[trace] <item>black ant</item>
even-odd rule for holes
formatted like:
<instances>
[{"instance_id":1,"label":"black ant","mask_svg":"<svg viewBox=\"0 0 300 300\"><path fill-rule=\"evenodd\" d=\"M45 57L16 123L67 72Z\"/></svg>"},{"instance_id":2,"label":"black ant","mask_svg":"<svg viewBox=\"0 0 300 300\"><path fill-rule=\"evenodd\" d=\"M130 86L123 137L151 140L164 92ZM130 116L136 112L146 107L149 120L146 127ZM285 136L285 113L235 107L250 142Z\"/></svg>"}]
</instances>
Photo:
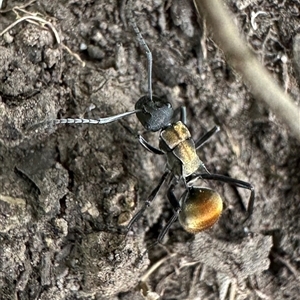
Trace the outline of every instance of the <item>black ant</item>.
<instances>
[{"instance_id":1,"label":"black ant","mask_svg":"<svg viewBox=\"0 0 300 300\"><path fill-rule=\"evenodd\" d=\"M253 211L255 192L253 187L250 183L218 174L211 174L197 155L196 151L206 143L215 133L219 131L219 127L216 126L194 142L186 125L186 108L183 106L174 110L169 102L152 95L152 56L151 52L134 21L131 23L141 46L145 49L147 55L148 67L148 95L141 97L137 102L135 106L135 110L104 118L94 119L72 118L52 120L54 124L76 123L77 124L105 124L113 122L135 113L138 119L147 131L155 132L160 131L159 148L157 148L148 143L141 135L138 135L138 139L141 145L147 150L158 155L165 155L167 158L167 169L154 189L146 200L143 206L133 217L126 228L128 232L132 226L143 214L157 195L162 185L167 181L169 185L167 196L175 212L159 235L156 242L161 242L170 227L178 218L183 228L188 232L195 234L210 227L218 221L223 209L223 202L220 195L215 190L192 185L196 179L214 180L226 183L242 188L250 190L251 194L247 209L249 218ZM185 191L178 201L174 193L174 189L182 179L185 186ZM177 114L180 114L180 118L176 121Z\"/></svg>"}]
</instances>

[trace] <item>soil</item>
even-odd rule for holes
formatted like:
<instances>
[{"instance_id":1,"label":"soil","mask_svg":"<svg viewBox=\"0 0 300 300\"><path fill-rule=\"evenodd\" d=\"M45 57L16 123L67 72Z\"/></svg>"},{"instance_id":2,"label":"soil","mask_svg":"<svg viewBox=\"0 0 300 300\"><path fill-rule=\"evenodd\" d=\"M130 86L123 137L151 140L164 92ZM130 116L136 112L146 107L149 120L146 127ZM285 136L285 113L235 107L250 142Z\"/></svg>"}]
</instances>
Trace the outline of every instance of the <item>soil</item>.
<instances>
[{"instance_id":1,"label":"soil","mask_svg":"<svg viewBox=\"0 0 300 300\"><path fill-rule=\"evenodd\" d=\"M4 1L0 15L0 32L22 17L34 16L42 19L26 19L11 27L0 39L0 258L0 299L246 299L299 299L300 291L300 216L299 144L275 115L255 100L239 76L226 62L221 50L210 38L191 1L173 0L134 1L131 8L125 5L125 1L110 0L102 1L58 1L40 0L27 3L14 1ZM253 215L245 222L245 210L251 192L222 183L198 180L195 184L215 189L224 199L224 210L219 221L211 228L196 235L185 233L178 221L174 223L160 245L155 244L158 235L173 213L164 188L126 236L123 229L157 184L165 169L165 158L148 152L136 140L136 134L141 132L152 145L158 145L159 133L146 133L134 115L120 121L104 125L53 125L52 120L58 118L99 118L133 110L137 100L147 93L147 57L128 21L129 10L134 11L134 18L153 54L153 93L171 102L174 108L185 105L187 109L187 124L195 140L217 124L221 130L197 152L210 172L229 176L252 183L256 193ZM299 103L299 55L300 1L250 1L242 0L227 3L242 33L263 65L270 71L281 86ZM185 188L178 186L175 194L179 197Z\"/></svg>"}]
</instances>

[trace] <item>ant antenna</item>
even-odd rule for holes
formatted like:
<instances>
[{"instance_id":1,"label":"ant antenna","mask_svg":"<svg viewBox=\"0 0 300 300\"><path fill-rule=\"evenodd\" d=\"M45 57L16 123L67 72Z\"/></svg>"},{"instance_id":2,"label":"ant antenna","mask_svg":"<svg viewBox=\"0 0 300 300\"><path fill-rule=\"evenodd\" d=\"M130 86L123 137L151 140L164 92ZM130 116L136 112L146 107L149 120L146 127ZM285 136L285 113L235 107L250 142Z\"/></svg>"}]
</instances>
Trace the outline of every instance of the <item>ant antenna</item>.
<instances>
[{"instance_id":1,"label":"ant antenna","mask_svg":"<svg viewBox=\"0 0 300 300\"><path fill-rule=\"evenodd\" d=\"M153 102L152 95L152 54L138 27L135 21L132 6L132 0L125 0L125 7L126 17L129 21L129 22L132 26L137 36L140 46L144 48L147 56L148 66L148 95L150 99L151 102Z\"/></svg>"},{"instance_id":2,"label":"ant antenna","mask_svg":"<svg viewBox=\"0 0 300 300\"><path fill-rule=\"evenodd\" d=\"M145 49L147 57L148 65L148 95L151 101L152 101L152 63L153 59L152 58L152 54L140 31L138 27L135 22L134 20L130 21L130 22L137 36L139 42L141 46Z\"/></svg>"},{"instance_id":3,"label":"ant antenna","mask_svg":"<svg viewBox=\"0 0 300 300\"><path fill-rule=\"evenodd\" d=\"M54 118L53 122L55 125L60 124L105 124L110 123L123 118L130 115L135 114L138 112L142 111L138 109L133 111L123 113L113 116L103 118L95 119L75 118L55 119Z\"/></svg>"},{"instance_id":4,"label":"ant antenna","mask_svg":"<svg viewBox=\"0 0 300 300\"><path fill-rule=\"evenodd\" d=\"M75 118L70 118L56 119L48 120L38 123L36 123L27 127L27 130L31 130L29 131L35 130L43 126L49 127L54 125L63 124L95 124L93 125L100 124L106 124L111 123L128 116L141 112L141 110L140 109L136 109L136 110L119 114L113 116L102 118L95 119Z\"/></svg>"}]
</instances>

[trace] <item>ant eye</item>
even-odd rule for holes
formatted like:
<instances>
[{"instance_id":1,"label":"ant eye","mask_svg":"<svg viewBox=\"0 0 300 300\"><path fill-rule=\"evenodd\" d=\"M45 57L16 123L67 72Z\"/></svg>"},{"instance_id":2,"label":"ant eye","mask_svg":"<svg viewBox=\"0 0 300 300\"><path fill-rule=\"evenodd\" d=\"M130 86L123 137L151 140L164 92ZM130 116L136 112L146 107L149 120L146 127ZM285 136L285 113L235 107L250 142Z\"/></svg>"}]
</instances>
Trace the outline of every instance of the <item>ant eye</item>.
<instances>
[{"instance_id":1,"label":"ant eye","mask_svg":"<svg viewBox=\"0 0 300 300\"><path fill-rule=\"evenodd\" d=\"M210 227L215 224L218 220L221 214L223 208L223 204L222 200L220 196L216 191L206 188L201 188L193 187L188 190L184 199L181 207L181 211L179 214L179 220L182 226L186 231L194 234L206 229Z\"/></svg>"}]
</instances>

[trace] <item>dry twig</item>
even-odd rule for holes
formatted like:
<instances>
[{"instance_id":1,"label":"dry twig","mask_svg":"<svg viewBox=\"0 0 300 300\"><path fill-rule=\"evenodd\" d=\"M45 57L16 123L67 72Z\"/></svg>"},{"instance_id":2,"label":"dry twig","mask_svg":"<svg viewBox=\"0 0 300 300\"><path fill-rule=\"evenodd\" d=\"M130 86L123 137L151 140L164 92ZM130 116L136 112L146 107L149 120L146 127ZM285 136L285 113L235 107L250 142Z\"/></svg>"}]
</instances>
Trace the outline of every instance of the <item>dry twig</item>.
<instances>
[{"instance_id":1,"label":"dry twig","mask_svg":"<svg viewBox=\"0 0 300 300\"><path fill-rule=\"evenodd\" d=\"M51 22L48 21L41 17L37 16L37 13L32 13L28 11L27 11L23 8L30 5L36 0L34 0L22 6L16 6L8 10L2 11L0 9L0 13L9 12L7 11L12 11L16 14L17 18L15 22L14 22L3 30L0 34L1 37L3 35L19 23L26 21L36 25L44 27L46 25L50 28L54 35L57 43L58 44L79 61L80 61L83 67L85 66L85 62L83 61L82 60L78 54L74 53L71 49L61 42L61 39L58 33L58 32ZM22 18L19 14L21 11L24 15Z\"/></svg>"},{"instance_id":2,"label":"dry twig","mask_svg":"<svg viewBox=\"0 0 300 300\"><path fill-rule=\"evenodd\" d=\"M233 22L233 18L225 8L223 1L217 0L194 0L195 6L206 22L206 26L210 29L214 40L224 52L227 58L229 63L235 70L241 74L256 99L265 102L270 109L282 120L287 124L290 129L292 135L300 141L300 110L291 98L287 95L283 91L274 80L269 73L259 62L244 41L240 38L238 29Z\"/></svg>"}]
</instances>

